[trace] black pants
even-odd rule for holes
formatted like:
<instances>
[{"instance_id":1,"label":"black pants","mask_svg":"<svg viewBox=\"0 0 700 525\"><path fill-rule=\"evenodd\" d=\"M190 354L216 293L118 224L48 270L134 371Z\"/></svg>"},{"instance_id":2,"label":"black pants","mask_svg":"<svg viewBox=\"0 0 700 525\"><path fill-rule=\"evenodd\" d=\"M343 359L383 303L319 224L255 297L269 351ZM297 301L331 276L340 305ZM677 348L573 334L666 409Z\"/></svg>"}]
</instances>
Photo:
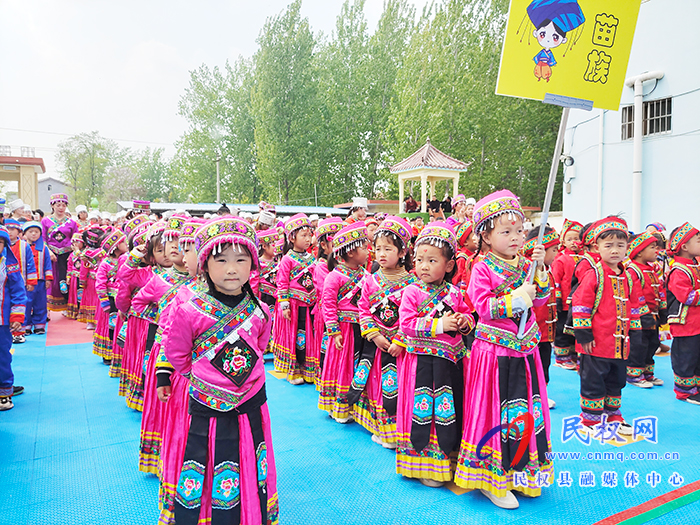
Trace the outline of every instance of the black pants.
<instances>
[{"instance_id":1,"label":"black pants","mask_svg":"<svg viewBox=\"0 0 700 525\"><path fill-rule=\"evenodd\" d=\"M671 359L674 376L674 391L678 399L685 399L693 395L698 394L698 388L700 385L700 334L692 336L680 336L673 339L671 351Z\"/></svg>"},{"instance_id":2,"label":"black pants","mask_svg":"<svg viewBox=\"0 0 700 525\"><path fill-rule=\"evenodd\" d=\"M659 336L658 329L652 330L641 330L641 337L635 339L631 339L630 353L627 362L627 375L632 380L640 379L646 377L653 377L654 373L654 355L659 346Z\"/></svg>"},{"instance_id":3,"label":"black pants","mask_svg":"<svg viewBox=\"0 0 700 525\"><path fill-rule=\"evenodd\" d=\"M621 407L621 392L626 383L626 364L624 360L603 358L585 354L581 354L579 361L580 367L580 389L582 418L585 424L599 423L604 412L609 415L618 415Z\"/></svg>"},{"instance_id":4,"label":"black pants","mask_svg":"<svg viewBox=\"0 0 700 525\"><path fill-rule=\"evenodd\" d=\"M556 356L560 356L565 357L574 352L573 349L575 345L575 340L574 336L564 333L564 326L566 322L567 312L558 312L554 344ZM566 350L566 352L562 352L562 350Z\"/></svg>"},{"instance_id":5,"label":"black pants","mask_svg":"<svg viewBox=\"0 0 700 525\"><path fill-rule=\"evenodd\" d=\"M549 342L540 342L538 346L546 383L549 384L549 371L551 360L552 344Z\"/></svg>"}]
</instances>

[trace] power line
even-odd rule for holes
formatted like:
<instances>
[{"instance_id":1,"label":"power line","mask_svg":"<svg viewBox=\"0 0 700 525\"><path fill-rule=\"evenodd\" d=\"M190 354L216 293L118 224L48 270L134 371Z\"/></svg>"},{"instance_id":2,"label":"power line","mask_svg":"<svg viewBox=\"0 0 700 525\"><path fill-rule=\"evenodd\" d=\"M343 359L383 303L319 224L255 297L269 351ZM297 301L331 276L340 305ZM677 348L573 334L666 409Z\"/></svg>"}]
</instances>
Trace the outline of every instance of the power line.
<instances>
[{"instance_id":1,"label":"power line","mask_svg":"<svg viewBox=\"0 0 700 525\"><path fill-rule=\"evenodd\" d=\"M78 134L75 134L54 132L48 131L32 130L13 128L0 127L0 130L21 132L42 134L62 136L74 136ZM175 146L171 143L166 143L147 141L127 139L116 138L108 137L103 138L120 142L127 142L145 144L154 145L171 146Z\"/></svg>"}]
</instances>

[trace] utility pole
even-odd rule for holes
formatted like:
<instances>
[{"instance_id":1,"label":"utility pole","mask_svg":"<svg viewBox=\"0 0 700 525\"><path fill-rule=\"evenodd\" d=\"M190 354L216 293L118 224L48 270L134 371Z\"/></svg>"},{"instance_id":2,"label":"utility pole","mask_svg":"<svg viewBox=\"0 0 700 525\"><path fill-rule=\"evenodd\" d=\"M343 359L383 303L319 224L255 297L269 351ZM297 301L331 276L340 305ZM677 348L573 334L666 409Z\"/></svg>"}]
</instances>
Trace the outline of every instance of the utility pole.
<instances>
[{"instance_id":1,"label":"utility pole","mask_svg":"<svg viewBox=\"0 0 700 525\"><path fill-rule=\"evenodd\" d=\"M221 202L220 193L220 162L221 158L218 154L217 157L215 161L216 163L216 202L219 203Z\"/></svg>"}]
</instances>

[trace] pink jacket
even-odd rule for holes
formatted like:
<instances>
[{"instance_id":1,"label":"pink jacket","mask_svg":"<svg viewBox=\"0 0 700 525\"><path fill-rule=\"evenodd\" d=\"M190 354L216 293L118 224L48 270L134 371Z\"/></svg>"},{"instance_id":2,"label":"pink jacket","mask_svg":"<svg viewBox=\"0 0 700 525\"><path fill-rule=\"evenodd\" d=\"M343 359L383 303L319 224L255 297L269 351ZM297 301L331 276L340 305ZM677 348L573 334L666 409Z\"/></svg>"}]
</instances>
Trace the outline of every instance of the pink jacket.
<instances>
[{"instance_id":1,"label":"pink jacket","mask_svg":"<svg viewBox=\"0 0 700 525\"><path fill-rule=\"evenodd\" d=\"M187 302L177 306L171 315L176 319L186 319L187 322L171 323L167 339L163 342L165 355L174 368L191 382L190 394L195 400L212 409L224 412L231 411L257 394L264 385L265 377L263 353L269 342L272 322L267 305L262 302L258 308L248 294L235 308L230 308L203 291L198 291Z\"/></svg>"},{"instance_id":2,"label":"pink jacket","mask_svg":"<svg viewBox=\"0 0 700 525\"><path fill-rule=\"evenodd\" d=\"M100 264L97 271L95 283L95 287L100 303L100 307L109 313L110 307L110 297L115 298L118 292L119 285L117 279L117 260L111 257L106 257Z\"/></svg>"},{"instance_id":3,"label":"pink jacket","mask_svg":"<svg viewBox=\"0 0 700 525\"><path fill-rule=\"evenodd\" d=\"M408 353L436 356L455 362L467 355L467 351L461 336L468 333L474 327L474 320L469 308L458 288L445 280L440 286L427 285L420 280L405 288L399 309L400 323L400 334L405 339L395 338L393 342L404 345ZM469 322L468 326L460 332L443 332L440 318L444 315L451 312L464 314Z\"/></svg>"},{"instance_id":4,"label":"pink jacket","mask_svg":"<svg viewBox=\"0 0 700 525\"><path fill-rule=\"evenodd\" d=\"M328 333L332 336L340 334L340 322L359 323L359 309L358 304L362 289L363 281L368 274L363 267L354 270L342 264L328 274L324 282L321 309Z\"/></svg>"},{"instance_id":5,"label":"pink jacket","mask_svg":"<svg viewBox=\"0 0 700 525\"><path fill-rule=\"evenodd\" d=\"M154 272L151 278L136 294L131 301L132 309L135 314L145 318L153 316L153 322L160 325L161 313L174 298L180 286L191 279L188 274L179 272L171 268L161 272Z\"/></svg>"},{"instance_id":6,"label":"pink jacket","mask_svg":"<svg viewBox=\"0 0 700 525\"><path fill-rule=\"evenodd\" d=\"M159 347L159 352L156 363L156 373L165 372L170 373L173 369L165 354L165 342L168 338L174 317L171 314L181 305L189 301L194 294L194 292L200 285L193 280L179 287L175 296L172 300L161 313L159 326L162 330L161 344Z\"/></svg>"},{"instance_id":7,"label":"pink jacket","mask_svg":"<svg viewBox=\"0 0 700 525\"><path fill-rule=\"evenodd\" d=\"M367 276L364 280L361 297L358 303L360 315L361 335L370 340L378 334L382 335L390 341L396 339L399 331L399 306L402 300L402 296L407 286L418 281L414 274L408 274L400 280L392 282L385 277L380 269L375 274Z\"/></svg>"},{"instance_id":8,"label":"pink jacket","mask_svg":"<svg viewBox=\"0 0 700 525\"><path fill-rule=\"evenodd\" d=\"M474 338L507 348L520 354L529 354L537 347L540 337L539 330L534 313L530 309L524 335L521 340L517 337L520 315L526 311L528 307L546 305L550 295L548 273L538 271L534 283L536 287L536 299L530 304L530 300L512 292L525 282L533 262L520 256L515 266L490 253L474 266L468 290L468 294L479 317Z\"/></svg>"},{"instance_id":9,"label":"pink jacket","mask_svg":"<svg viewBox=\"0 0 700 525\"><path fill-rule=\"evenodd\" d=\"M316 261L314 271L313 281L316 292L317 298L323 298L323 290L325 279L329 272L326 259L320 259ZM312 312L314 316L319 316L323 319L321 301L318 300Z\"/></svg>"},{"instance_id":10,"label":"pink jacket","mask_svg":"<svg viewBox=\"0 0 700 525\"><path fill-rule=\"evenodd\" d=\"M291 250L281 259L277 273L277 278L278 300L280 304L287 302L291 299L294 299L304 303L305 305L312 306L316 303L317 297L313 282L314 260L311 254L300 254Z\"/></svg>"}]
</instances>

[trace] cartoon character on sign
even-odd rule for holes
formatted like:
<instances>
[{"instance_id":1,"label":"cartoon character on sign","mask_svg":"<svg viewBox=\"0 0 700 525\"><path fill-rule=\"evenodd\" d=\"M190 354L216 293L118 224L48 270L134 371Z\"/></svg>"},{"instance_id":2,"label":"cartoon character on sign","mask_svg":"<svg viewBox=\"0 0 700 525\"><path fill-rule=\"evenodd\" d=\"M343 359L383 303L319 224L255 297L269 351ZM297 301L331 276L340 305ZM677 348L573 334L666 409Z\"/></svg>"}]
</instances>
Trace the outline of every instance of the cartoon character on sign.
<instances>
[{"instance_id":1,"label":"cartoon character on sign","mask_svg":"<svg viewBox=\"0 0 700 525\"><path fill-rule=\"evenodd\" d=\"M535 0L527 7L527 14L535 29L533 35L537 40L538 44L543 48L534 58L535 65L534 74L538 81L543 79L548 83L552 75L552 67L557 64L552 49L556 48L563 44L569 43L567 50L578 40L578 34L573 38L567 38L567 34L579 28L586 20L577 0Z\"/></svg>"}]
</instances>

